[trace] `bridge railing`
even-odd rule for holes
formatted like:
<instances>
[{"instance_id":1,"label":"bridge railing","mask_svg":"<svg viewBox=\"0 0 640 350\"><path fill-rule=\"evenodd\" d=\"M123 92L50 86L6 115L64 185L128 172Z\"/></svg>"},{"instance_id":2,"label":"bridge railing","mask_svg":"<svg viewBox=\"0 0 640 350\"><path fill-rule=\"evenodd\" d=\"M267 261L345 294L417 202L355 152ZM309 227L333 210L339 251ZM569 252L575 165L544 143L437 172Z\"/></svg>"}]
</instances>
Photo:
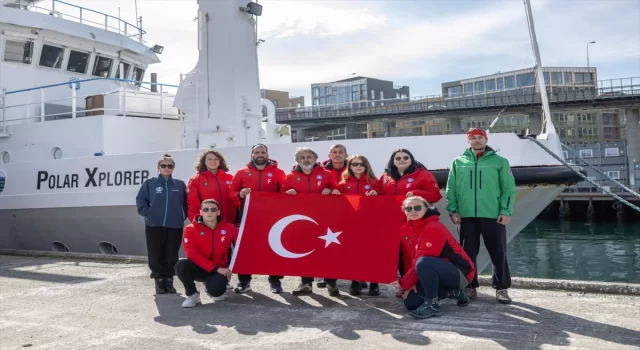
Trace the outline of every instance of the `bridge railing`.
<instances>
[{"instance_id":1,"label":"bridge railing","mask_svg":"<svg viewBox=\"0 0 640 350\"><path fill-rule=\"evenodd\" d=\"M281 108L276 110L276 118L278 122L294 121L298 120L344 118L361 116L401 114L405 113L426 112L435 114L450 111L482 109L536 105L541 103L539 88L531 86L513 90L507 90L470 94L459 94L455 96L437 95L379 100L373 100L355 101L333 105L327 105L296 108ZM570 102L610 100L625 98L637 98L640 94L640 78L635 77L600 81L601 87L576 84L569 86L547 86L547 93L550 103L565 103Z\"/></svg>"}]
</instances>

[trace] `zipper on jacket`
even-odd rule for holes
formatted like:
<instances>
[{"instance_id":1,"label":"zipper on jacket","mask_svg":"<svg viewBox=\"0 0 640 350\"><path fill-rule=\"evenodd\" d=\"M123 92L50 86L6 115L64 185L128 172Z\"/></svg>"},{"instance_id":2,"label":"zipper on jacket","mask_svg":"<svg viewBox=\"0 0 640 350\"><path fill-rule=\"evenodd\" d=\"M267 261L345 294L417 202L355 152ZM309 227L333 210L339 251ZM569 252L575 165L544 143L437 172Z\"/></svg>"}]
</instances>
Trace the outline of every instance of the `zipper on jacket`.
<instances>
[{"instance_id":1,"label":"zipper on jacket","mask_svg":"<svg viewBox=\"0 0 640 350\"><path fill-rule=\"evenodd\" d=\"M311 174L307 175L308 177L308 189L309 193L312 193L311 188Z\"/></svg>"},{"instance_id":2,"label":"zipper on jacket","mask_svg":"<svg viewBox=\"0 0 640 350\"><path fill-rule=\"evenodd\" d=\"M474 192L474 207L475 215L474 217L478 218L477 197L477 181L478 177L477 175L478 171L477 166L478 162L476 159L475 164L475 172L476 176L474 178L475 181L474 182L476 186L475 185Z\"/></svg>"},{"instance_id":3,"label":"zipper on jacket","mask_svg":"<svg viewBox=\"0 0 640 350\"><path fill-rule=\"evenodd\" d=\"M212 242L212 252L210 258L212 262L214 262L214 266L215 264L215 259L214 261L215 252L215 229L209 229L211 230Z\"/></svg>"},{"instance_id":4,"label":"zipper on jacket","mask_svg":"<svg viewBox=\"0 0 640 350\"><path fill-rule=\"evenodd\" d=\"M357 185L356 189L357 187L357 194L361 193L359 191L360 187L360 183L358 182L360 182L358 178L357 181L358 179ZM362 177L362 174L361 175Z\"/></svg>"},{"instance_id":5,"label":"zipper on jacket","mask_svg":"<svg viewBox=\"0 0 640 350\"><path fill-rule=\"evenodd\" d=\"M480 170L479 175L479 189L482 189L482 170Z\"/></svg>"},{"instance_id":6,"label":"zipper on jacket","mask_svg":"<svg viewBox=\"0 0 640 350\"><path fill-rule=\"evenodd\" d=\"M224 207L223 203L225 199L224 199L220 185L216 175L214 175L214 177L215 181L216 181L220 196L220 204L219 202L220 208L220 212L222 217L224 217Z\"/></svg>"},{"instance_id":7,"label":"zipper on jacket","mask_svg":"<svg viewBox=\"0 0 640 350\"><path fill-rule=\"evenodd\" d=\"M166 222L168 210L169 191L168 190L168 181L165 181L165 199L166 197L165 204L165 211L163 223L163 227L166 226Z\"/></svg>"},{"instance_id":8,"label":"zipper on jacket","mask_svg":"<svg viewBox=\"0 0 640 350\"><path fill-rule=\"evenodd\" d=\"M262 174L262 170L258 170L259 172L259 182L258 191L262 192L262 179L261 181Z\"/></svg>"},{"instance_id":9,"label":"zipper on jacket","mask_svg":"<svg viewBox=\"0 0 640 350\"><path fill-rule=\"evenodd\" d=\"M473 189L473 172L474 171L470 170L470 189Z\"/></svg>"}]
</instances>

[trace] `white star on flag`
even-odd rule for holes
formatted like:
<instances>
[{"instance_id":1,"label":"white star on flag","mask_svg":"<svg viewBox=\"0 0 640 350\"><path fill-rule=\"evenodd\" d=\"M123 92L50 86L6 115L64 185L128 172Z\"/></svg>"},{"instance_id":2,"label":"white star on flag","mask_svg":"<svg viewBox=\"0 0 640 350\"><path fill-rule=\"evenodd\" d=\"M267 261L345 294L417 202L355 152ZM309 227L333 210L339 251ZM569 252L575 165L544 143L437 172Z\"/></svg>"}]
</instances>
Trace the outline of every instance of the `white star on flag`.
<instances>
[{"instance_id":1,"label":"white star on flag","mask_svg":"<svg viewBox=\"0 0 640 350\"><path fill-rule=\"evenodd\" d=\"M335 243L340 244L339 240L336 238L343 232L332 232L330 228L327 229L327 234L323 236L317 237L323 240L325 240L325 248L329 246L331 243Z\"/></svg>"}]
</instances>

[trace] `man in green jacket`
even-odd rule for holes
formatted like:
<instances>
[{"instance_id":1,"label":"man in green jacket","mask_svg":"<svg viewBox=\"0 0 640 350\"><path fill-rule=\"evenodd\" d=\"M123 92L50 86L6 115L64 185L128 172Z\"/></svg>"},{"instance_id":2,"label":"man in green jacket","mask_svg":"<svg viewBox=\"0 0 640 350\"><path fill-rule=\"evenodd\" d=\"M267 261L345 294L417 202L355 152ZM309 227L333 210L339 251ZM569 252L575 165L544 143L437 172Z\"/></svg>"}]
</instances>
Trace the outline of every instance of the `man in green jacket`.
<instances>
[{"instance_id":1,"label":"man in green jacket","mask_svg":"<svg viewBox=\"0 0 640 350\"><path fill-rule=\"evenodd\" d=\"M466 252L475 264L480 247L480 236L482 236L493 265L492 285L496 292L496 298L499 303L506 304L511 302L507 289L511 287L511 280L507 258L506 227L512 214L516 192L515 181L507 159L498 155L492 148L487 146L487 133L480 129L471 129L467 134L470 147L460 156L454 159L449 174L446 189L447 209L454 224L460 224L460 242ZM466 290L468 295L472 300L477 297L476 289L479 285L477 277L477 269L473 280Z\"/></svg>"}]
</instances>

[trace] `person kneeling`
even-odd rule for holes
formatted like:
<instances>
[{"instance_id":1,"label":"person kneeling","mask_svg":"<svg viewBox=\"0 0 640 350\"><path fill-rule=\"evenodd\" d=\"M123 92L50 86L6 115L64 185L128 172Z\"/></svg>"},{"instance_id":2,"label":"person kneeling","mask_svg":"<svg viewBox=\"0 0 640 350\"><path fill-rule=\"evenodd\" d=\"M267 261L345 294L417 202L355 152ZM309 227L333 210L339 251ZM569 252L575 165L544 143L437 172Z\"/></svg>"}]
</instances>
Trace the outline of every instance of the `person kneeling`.
<instances>
[{"instance_id":1,"label":"person kneeling","mask_svg":"<svg viewBox=\"0 0 640 350\"><path fill-rule=\"evenodd\" d=\"M410 315L416 318L427 318L440 315L442 311L438 303L439 299L449 298L458 300L458 306L465 306L469 304L469 299L464 289L473 278L475 271L474 264L446 227L439 220L440 214L436 208L421 197L413 196L406 199L403 203L403 207L407 220L401 230L401 240L402 254L407 255L412 263L400 280L394 282L393 285L400 290L404 290L403 298Z\"/></svg>"},{"instance_id":2,"label":"person kneeling","mask_svg":"<svg viewBox=\"0 0 640 350\"><path fill-rule=\"evenodd\" d=\"M237 240L238 230L234 225L225 221L222 217L218 216L219 210L219 205L217 201L212 199L206 199L201 204L200 215L196 216L191 223L185 227L183 237L183 246L187 259L182 259L177 262L175 268L178 277L184 286L186 298L181 307L189 308L196 306L201 300L195 282L204 282L207 294L215 301L224 300L228 282L232 273L228 267L233 248Z\"/></svg>"}]
</instances>

